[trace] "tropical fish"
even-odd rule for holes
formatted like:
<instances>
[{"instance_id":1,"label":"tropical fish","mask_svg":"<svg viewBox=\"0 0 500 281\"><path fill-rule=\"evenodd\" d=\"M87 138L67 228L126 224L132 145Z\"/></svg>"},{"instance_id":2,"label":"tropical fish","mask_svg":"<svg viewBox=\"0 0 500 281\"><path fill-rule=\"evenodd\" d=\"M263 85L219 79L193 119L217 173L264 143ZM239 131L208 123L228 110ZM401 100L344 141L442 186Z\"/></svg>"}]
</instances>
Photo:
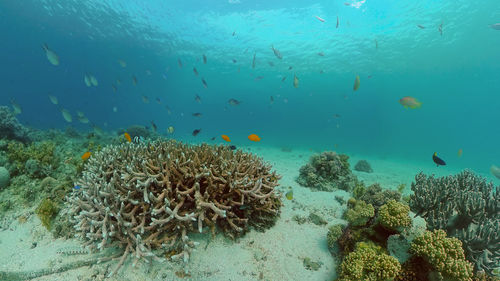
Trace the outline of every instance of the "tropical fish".
<instances>
[{"instance_id":1,"label":"tropical fish","mask_svg":"<svg viewBox=\"0 0 500 281\"><path fill-rule=\"evenodd\" d=\"M84 117L85 116L83 112L79 111L77 111L77 116L80 117Z\"/></svg>"},{"instance_id":2,"label":"tropical fish","mask_svg":"<svg viewBox=\"0 0 500 281\"><path fill-rule=\"evenodd\" d=\"M198 113L193 113L192 116L195 117L201 117L202 115L203 114L196 112Z\"/></svg>"},{"instance_id":3,"label":"tropical fish","mask_svg":"<svg viewBox=\"0 0 500 281\"><path fill-rule=\"evenodd\" d=\"M102 135L100 136L104 135L104 131L99 127L97 125L93 124L92 126L93 130L96 135Z\"/></svg>"},{"instance_id":4,"label":"tropical fish","mask_svg":"<svg viewBox=\"0 0 500 281\"><path fill-rule=\"evenodd\" d=\"M240 104L240 101L239 101L235 99L232 98L228 100L228 103L233 106L236 106Z\"/></svg>"},{"instance_id":5,"label":"tropical fish","mask_svg":"<svg viewBox=\"0 0 500 281\"><path fill-rule=\"evenodd\" d=\"M399 100L399 103L405 107L406 108L416 109L421 107L421 105L423 104L413 97L407 96L408 97L404 97Z\"/></svg>"},{"instance_id":6,"label":"tropical fish","mask_svg":"<svg viewBox=\"0 0 500 281\"><path fill-rule=\"evenodd\" d=\"M232 62L235 63L238 61L236 59L232 59Z\"/></svg>"},{"instance_id":7,"label":"tropical fish","mask_svg":"<svg viewBox=\"0 0 500 281\"><path fill-rule=\"evenodd\" d=\"M293 190L289 190L285 195L285 196L288 200L292 200L293 198Z\"/></svg>"},{"instance_id":8,"label":"tropical fish","mask_svg":"<svg viewBox=\"0 0 500 281\"><path fill-rule=\"evenodd\" d=\"M182 62L179 58L178 60L178 64L179 68L182 68Z\"/></svg>"},{"instance_id":9,"label":"tropical fish","mask_svg":"<svg viewBox=\"0 0 500 281\"><path fill-rule=\"evenodd\" d=\"M79 122L83 124L87 124L89 123L89 119L87 117L83 116L79 117L77 117Z\"/></svg>"},{"instance_id":10,"label":"tropical fish","mask_svg":"<svg viewBox=\"0 0 500 281\"><path fill-rule=\"evenodd\" d=\"M322 18L318 16L315 16L319 21L324 22L326 21Z\"/></svg>"},{"instance_id":11,"label":"tropical fish","mask_svg":"<svg viewBox=\"0 0 500 281\"><path fill-rule=\"evenodd\" d=\"M126 62L120 59L117 60L117 61L120 65L121 67L125 68L127 66Z\"/></svg>"},{"instance_id":12,"label":"tropical fish","mask_svg":"<svg viewBox=\"0 0 500 281\"><path fill-rule=\"evenodd\" d=\"M84 76L84 82L87 87L91 87L92 86L90 78L86 73Z\"/></svg>"},{"instance_id":13,"label":"tropical fish","mask_svg":"<svg viewBox=\"0 0 500 281\"><path fill-rule=\"evenodd\" d=\"M158 104L161 104L161 101L159 97L156 97L155 99Z\"/></svg>"},{"instance_id":14,"label":"tropical fish","mask_svg":"<svg viewBox=\"0 0 500 281\"><path fill-rule=\"evenodd\" d=\"M250 134L248 137L248 139L255 142L259 142L261 139L258 135L254 134Z\"/></svg>"},{"instance_id":15,"label":"tropical fish","mask_svg":"<svg viewBox=\"0 0 500 281\"><path fill-rule=\"evenodd\" d=\"M121 80L120 79L116 79L116 83L117 85L121 85Z\"/></svg>"},{"instance_id":16,"label":"tropical fish","mask_svg":"<svg viewBox=\"0 0 500 281\"><path fill-rule=\"evenodd\" d=\"M437 166L442 165L446 165L445 161L443 160L437 156L437 152L434 152L433 156L432 157L432 158L435 164L436 162Z\"/></svg>"},{"instance_id":17,"label":"tropical fish","mask_svg":"<svg viewBox=\"0 0 500 281\"><path fill-rule=\"evenodd\" d=\"M72 122L72 117L69 111L63 108L62 110L61 108L61 112L64 119L68 122Z\"/></svg>"},{"instance_id":18,"label":"tropical fish","mask_svg":"<svg viewBox=\"0 0 500 281\"><path fill-rule=\"evenodd\" d=\"M355 91L359 89L360 83L360 79L359 75L357 75L354 82L353 90Z\"/></svg>"},{"instance_id":19,"label":"tropical fish","mask_svg":"<svg viewBox=\"0 0 500 281\"><path fill-rule=\"evenodd\" d=\"M270 96L270 104L273 104L274 103L274 99L273 96Z\"/></svg>"},{"instance_id":20,"label":"tropical fish","mask_svg":"<svg viewBox=\"0 0 500 281\"><path fill-rule=\"evenodd\" d=\"M277 48L276 50L272 44L272 49L274 54L277 58L281 60L282 59L282 55L278 49Z\"/></svg>"},{"instance_id":21,"label":"tropical fish","mask_svg":"<svg viewBox=\"0 0 500 281\"><path fill-rule=\"evenodd\" d=\"M132 140L131 137L129 133L125 132L124 135L124 136L128 143L129 141L129 144Z\"/></svg>"},{"instance_id":22,"label":"tropical fish","mask_svg":"<svg viewBox=\"0 0 500 281\"><path fill-rule=\"evenodd\" d=\"M228 147L232 150L236 150L238 148L234 145L231 145Z\"/></svg>"},{"instance_id":23,"label":"tropical fish","mask_svg":"<svg viewBox=\"0 0 500 281\"><path fill-rule=\"evenodd\" d=\"M257 81L261 80L265 77L263 76L258 76L253 80Z\"/></svg>"},{"instance_id":24,"label":"tropical fish","mask_svg":"<svg viewBox=\"0 0 500 281\"><path fill-rule=\"evenodd\" d=\"M206 64L207 62L207 56L206 58L205 54L202 55L203 59L203 63Z\"/></svg>"},{"instance_id":25,"label":"tropical fish","mask_svg":"<svg viewBox=\"0 0 500 281\"><path fill-rule=\"evenodd\" d=\"M376 39L374 40L376 49L378 49L378 41Z\"/></svg>"},{"instance_id":26,"label":"tropical fish","mask_svg":"<svg viewBox=\"0 0 500 281\"><path fill-rule=\"evenodd\" d=\"M339 17L337 16L336 28L339 28Z\"/></svg>"},{"instance_id":27,"label":"tropical fish","mask_svg":"<svg viewBox=\"0 0 500 281\"><path fill-rule=\"evenodd\" d=\"M136 86L138 83L138 81L135 75L132 75L132 81L134 86Z\"/></svg>"},{"instance_id":28,"label":"tropical fish","mask_svg":"<svg viewBox=\"0 0 500 281\"><path fill-rule=\"evenodd\" d=\"M174 128L173 126L169 126L167 129L167 133L172 134L173 134L175 129Z\"/></svg>"},{"instance_id":29,"label":"tropical fish","mask_svg":"<svg viewBox=\"0 0 500 281\"><path fill-rule=\"evenodd\" d=\"M16 103L14 99L10 99L12 100L10 101L13 108L13 111L15 115L22 113L22 109L19 104Z\"/></svg>"},{"instance_id":30,"label":"tropical fish","mask_svg":"<svg viewBox=\"0 0 500 281\"><path fill-rule=\"evenodd\" d=\"M157 132L157 125L153 122L155 121L151 121L152 128L154 132Z\"/></svg>"},{"instance_id":31,"label":"tropical fish","mask_svg":"<svg viewBox=\"0 0 500 281\"><path fill-rule=\"evenodd\" d=\"M59 65L60 61L58 56L56 53L49 49L48 45L45 42L42 47L44 50L46 54L46 56L48 60L51 64L55 66Z\"/></svg>"},{"instance_id":32,"label":"tropical fish","mask_svg":"<svg viewBox=\"0 0 500 281\"><path fill-rule=\"evenodd\" d=\"M284 82L285 81L287 77L285 75L281 80L281 82Z\"/></svg>"},{"instance_id":33,"label":"tropical fish","mask_svg":"<svg viewBox=\"0 0 500 281\"><path fill-rule=\"evenodd\" d=\"M201 97L198 95L195 96L195 101L199 103L201 103Z\"/></svg>"},{"instance_id":34,"label":"tropical fish","mask_svg":"<svg viewBox=\"0 0 500 281\"><path fill-rule=\"evenodd\" d=\"M267 63L272 67L274 67L274 63L270 61Z\"/></svg>"},{"instance_id":35,"label":"tropical fish","mask_svg":"<svg viewBox=\"0 0 500 281\"><path fill-rule=\"evenodd\" d=\"M421 29L425 29L425 27L419 24L419 25L416 26L419 27Z\"/></svg>"},{"instance_id":36,"label":"tropical fish","mask_svg":"<svg viewBox=\"0 0 500 281\"><path fill-rule=\"evenodd\" d=\"M198 76L199 73L198 72L196 68L197 67L193 67L193 71L196 76Z\"/></svg>"},{"instance_id":37,"label":"tropical fish","mask_svg":"<svg viewBox=\"0 0 500 281\"><path fill-rule=\"evenodd\" d=\"M75 185L74 188L75 190L79 190L81 187L79 185Z\"/></svg>"},{"instance_id":38,"label":"tropical fish","mask_svg":"<svg viewBox=\"0 0 500 281\"><path fill-rule=\"evenodd\" d=\"M318 54L318 55L323 57L324 56L325 56L323 52L320 52L316 54Z\"/></svg>"},{"instance_id":39,"label":"tropical fish","mask_svg":"<svg viewBox=\"0 0 500 281\"><path fill-rule=\"evenodd\" d=\"M500 179L500 168L494 165L493 164L490 168L490 171L492 174L493 175L499 179Z\"/></svg>"},{"instance_id":40,"label":"tropical fish","mask_svg":"<svg viewBox=\"0 0 500 281\"><path fill-rule=\"evenodd\" d=\"M461 148L460 148L457 153L457 156L460 157L461 157L463 153L463 149Z\"/></svg>"},{"instance_id":41,"label":"tropical fish","mask_svg":"<svg viewBox=\"0 0 500 281\"><path fill-rule=\"evenodd\" d=\"M441 36L443 35L442 26L443 28L443 23L441 23L438 28L438 30Z\"/></svg>"},{"instance_id":42,"label":"tropical fish","mask_svg":"<svg viewBox=\"0 0 500 281\"><path fill-rule=\"evenodd\" d=\"M113 83L111 86L113 90L113 92L117 92L117 88Z\"/></svg>"},{"instance_id":43,"label":"tropical fish","mask_svg":"<svg viewBox=\"0 0 500 281\"><path fill-rule=\"evenodd\" d=\"M230 138L226 135L221 135L222 139L228 142L231 142Z\"/></svg>"},{"instance_id":44,"label":"tropical fish","mask_svg":"<svg viewBox=\"0 0 500 281\"><path fill-rule=\"evenodd\" d=\"M196 136L201 132L201 128L199 129L197 129L193 130L192 135L195 136Z\"/></svg>"},{"instance_id":45,"label":"tropical fish","mask_svg":"<svg viewBox=\"0 0 500 281\"><path fill-rule=\"evenodd\" d=\"M293 66L289 66L288 70L292 70L293 68Z\"/></svg>"},{"instance_id":46,"label":"tropical fish","mask_svg":"<svg viewBox=\"0 0 500 281\"><path fill-rule=\"evenodd\" d=\"M52 104L53 103L55 105L59 104L58 103L58 101L57 97L56 97L52 95L48 95L49 98Z\"/></svg>"},{"instance_id":47,"label":"tropical fish","mask_svg":"<svg viewBox=\"0 0 500 281\"><path fill-rule=\"evenodd\" d=\"M256 52L254 52L252 63L252 69L254 69L256 64Z\"/></svg>"},{"instance_id":48,"label":"tropical fish","mask_svg":"<svg viewBox=\"0 0 500 281\"><path fill-rule=\"evenodd\" d=\"M297 76L294 74L293 86L296 88L298 88L299 84L299 80Z\"/></svg>"},{"instance_id":49,"label":"tropical fish","mask_svg":"<svg viewBox=\"0 0 500 281\"><path fill-rule=\"evenodd\" d=\"M89 76L90 80L90 81L92 85L97 87L98 85L98 81L96 77L92 75Z\"/></svg>"},{"instance_id":50,"label":"tropical fish","mask_svg":"<svg viewBox=\"0 0 500 281\"><path fill-rule=\"evenodd\" d=\"M500 30L500 23L494 23L496 24L491 24L490 26L491 28L496 30Z\"/></svg>"},{"instance_id":51,"label":"tropical fish","mask_svg":"<svg viewBox=\"0 0 500 281\"><path fill-rule=\"evenodd\" d=\"M236 32L235 34L235 31L233 31L232 36L235 36Z\"/></svg>"},{"instance_id":52,"label":"tropical fish","mask_svg":"<svg viewBox=\"0 0 500 281\"><path fill-rule=\"evenodd\" d=\"M201 79L201 80L204 87L207 88L208 88L207 82L206 82L204 78Z\"/></svg>"},{"instance_id":53,"label":"tropical fish","mask_svg":"<svg viewBox=\"0 0 500 281\"><path fill-rule=\"evenodd\" d=\"M213 141L217 138L215 137L213 137L209 140Z\"/></svg>"},{"instance_id":54,"label":"tropical fish","mask_svg":"<svg viewBox=\"0 0 500 281\"><path fill-rule=\"evenodd\" d=\"M149 103L149 98L146 96L142 95L142 101L145 103Z\"/></svg>"},{"instance_id":55,"label":"tropical fish","mask_svg":"<svg viewBox=\"0 0 500 281\"><path fill-rule=\"evenodd\" d=\"M89 151L88 151L84 153L81 157L82 160L86 160L91 156L91 152Z\"/></svg>"},{"instance_id":56,"label":"tropical fish","mask_svg":"<svg viewBox=\"0 0 500 281\"><path fill-rule=\"evenodd\" d=\"M167 104L165 107L169 116L170 115L172 114L171 110Z\"/></svg>"}]
</instances>

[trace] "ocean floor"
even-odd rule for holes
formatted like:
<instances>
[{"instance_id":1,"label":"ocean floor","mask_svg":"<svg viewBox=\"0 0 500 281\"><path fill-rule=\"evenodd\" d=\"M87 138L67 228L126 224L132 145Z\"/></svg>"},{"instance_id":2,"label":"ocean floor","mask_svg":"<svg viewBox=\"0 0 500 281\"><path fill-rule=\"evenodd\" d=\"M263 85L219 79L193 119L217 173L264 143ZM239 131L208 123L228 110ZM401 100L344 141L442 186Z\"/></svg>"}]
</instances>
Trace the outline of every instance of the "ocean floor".
<instances>
[{"instance_id":1,"label":"ocean floor","mask_svg":"<svg viewBox=\"0 0 500 281\"><path fill-rule=\"evenodd\" d=\"M346 222L341 218L346 206L339 203L334 196L340 196L347 200L350 194L341 190L334 192L317 192L298 185L295 181L300 167L306 163L313 151L293 151L285 152L278 148L255 147L250 150L265 159L282 177L278 189L284 193L291 187L294 193L294 200L288 200L283 196L284 205L281 210L281 216L275 226L264 232L252 231L234 242L220 234L213 239L210 234L189 235L193 240L200 242L186 267L182 263L166 262L139 263L134 268L130 257L117 274L107 280L322 280L333 280L336 276L336 268L339 262L327 249L326 235L329 225ZM53 239L32 210L23 210L8 218L4 218L0 223L0 272L62 272L38 277L33 280L102 280L116 266L117 261L97 263L92 254L84 253L69 255L58 253L60 251L71 251L80 252L79 241L75 239ZM395 189L401 184L407 184L404 193L408 194L411 182L419 171L433 174L436 170L427 165L397 162L389 159L368 159L358 155L350 159L351 167L360 159L368 160L373 168L374 173L353 172L368 185L377 182L384 188ZM317 225L306 218L312 213L318 215L329 223ZM459 172L448 170L444 167L440 167L439 173L446 174ZM294 216L305 218L305 222L300 225Z\"/></svg>"}]
</instances>

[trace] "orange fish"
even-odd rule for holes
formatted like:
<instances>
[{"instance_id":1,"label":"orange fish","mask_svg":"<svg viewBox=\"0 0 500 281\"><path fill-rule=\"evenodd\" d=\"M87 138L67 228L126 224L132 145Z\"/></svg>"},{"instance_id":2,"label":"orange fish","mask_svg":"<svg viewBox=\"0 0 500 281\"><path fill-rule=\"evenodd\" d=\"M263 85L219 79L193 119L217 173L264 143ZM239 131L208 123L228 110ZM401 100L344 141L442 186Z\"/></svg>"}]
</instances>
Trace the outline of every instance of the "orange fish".
<instances>
[{"instance_id":1,"label":"orange fish","mask_svg":"<svg viewBox=\"0 0 500 281\"><path fill-rule=\"evenodd\" d=\"M81 156L82 160L86 160L91 156L91 152L89 151L85 153Z\"/></svg>"},{"instance_id":2,"label":"orange fish","mask_svg":"<svg viewBox=\"0 0 500 281\"><path fill-rule=\"evenodd\" d=\"M248 137L248 139L255 142L259 142L261 140L260 137L255 134L250 134Z\"/></svg>"},{"instance_id":3,"label":"orange fish","mask_svg":"<svg viewBox=\"0 0 500 281\"><path fill-rule=\"evenodd\" d=\"M125 131L124 136L126 138L127 142L131 142L131 136L127 133Z\"/></svg>"},{"instance_id":4,"label":"orange fish","mask_svg":"<svg viewBox=\"0 0 500 281\"><path fill-rule=\"evenodd\" d=\"M460 148L457 153L458 157L461 157L463 153L463 149L461 148Z\"/></svg>"},{"instance_id":5,"label":"orange fish","mask_svg":"<svg viewBox=\"0 0 500 281\"><path fill-rule=\"evenodd\" d=\"M226 135L221 135L222 139L223 139L228 142L231 142L230 138Z\"/></svg>"},{"instance_id":6,"label":"orange fish","mask_svg":"<svg viewBox=\"0 0 500 281\"><path fill-rule=\"evenodd\" d=\"M408 97L404 97L399 100L399 103L405 107L405 108L416 109L421 107L422 103L417 100L417 99L413 97L407 96Z\"/></svg>"}]
</instances>

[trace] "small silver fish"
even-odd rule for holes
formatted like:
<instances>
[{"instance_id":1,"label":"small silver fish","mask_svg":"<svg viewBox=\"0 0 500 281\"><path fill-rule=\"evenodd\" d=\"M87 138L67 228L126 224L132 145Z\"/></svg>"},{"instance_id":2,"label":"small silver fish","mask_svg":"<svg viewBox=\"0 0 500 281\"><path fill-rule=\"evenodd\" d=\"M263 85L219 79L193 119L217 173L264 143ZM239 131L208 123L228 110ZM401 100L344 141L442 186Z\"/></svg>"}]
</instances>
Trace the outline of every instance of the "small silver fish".
<instances>
[{"instance_id":1,"label":"small silver fish","mask_svg":"<svg viewBox=\"0 0 500 281\"><path fill-rule=\"evenodd\" d=\"M500 30L500 23L494 23L496 24L491 24L490 26L491 28L496 30Z\"/></svg>"},{"instance_id":2,"label":"small silver fish","mask_svg":"<svg viewBox=\"0 0 500 281\"><path fill-rule=\"evenodd\" d=\"M231 98L232 99L229 99L228 103L233 106L236 106L240 104L240 101L239 101L235 99Z\"/></svg>"},{"instance_id":3,"label":"small silver fish","mask_svg":"<svg viewBox=\"0 0 500 281\"><path fill-rule=\"evenodd\" d=\"M205 54L203 54L203 63L206 64L207 62L207 56L206 58Z\"/></svg>"},{"instance_id":4,"label":"small silver fish","mask_svg":"<svg viewBox=\"0 0 500 281\"><path fill-rule=\"evenodd\" d=\"M197 67L193 67L193 71L196 76L198 76L199 73L198 72L196 68Z\"/></svg>"},{"instance_id":5,"label":"small silver fish","mask_svg":"<svg viewBox=\"0 0 500 281\"><path fill-rule=\"evenodd\" d=\"M254 54L252 64L252 69L254 69L256 64L256 52L254 52Z\"/></svg>"},{"instance_id":6,"label":"small silver fish","mask_svg":"<svg viewBox=\"0 0 500 281\"><path fill-rule=\"evenodd\" d=\"M281 60L283 58L279 50L274 48L274 46L272 46L272 51L273 49L274 54L277 58Z\"/></svg>"}]
</instances>

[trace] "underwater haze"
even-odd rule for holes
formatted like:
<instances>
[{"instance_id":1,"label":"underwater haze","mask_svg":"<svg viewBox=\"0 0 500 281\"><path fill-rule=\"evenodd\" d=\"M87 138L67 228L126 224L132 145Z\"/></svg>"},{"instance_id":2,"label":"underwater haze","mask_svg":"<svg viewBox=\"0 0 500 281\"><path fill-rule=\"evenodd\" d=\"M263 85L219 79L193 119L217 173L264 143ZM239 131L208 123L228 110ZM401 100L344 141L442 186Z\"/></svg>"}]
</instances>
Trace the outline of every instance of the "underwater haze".
<instances>
[{"instance_id":1,"label":"underwater haze","mask_svg":"<svg viewBox=\"0 0 500 281\"><path fill-rule=\"evenodd\" d=\"M453 169L471 168L498 182L488 171L492 164L500 165L500 51L500 28L493 26L500 21L500 6L497 0L473 1L456 0L352 1L185 0L179 1L153 0L144 1L132 0L2 0L0 4L0 75L2 82L0 104L11 106L11 99L23 109L17 117L21 122L40 129L73 127L83 131L98 127L108 131L117 130L136 124L150 126L152 120L158 127L158 132L167 136L167 127L174 126L174 138L192 143L209 142L224 143L219 135L227 134L236 146L268 146L310 149L314 151L331 150L418 163L433 168L432 155L435 151ZM399 101L404 97L411 97L422 104L416 108L405 108ZM55 66L47 59L44 44L59 57L60 64ZM98 80L98 86L86 86L84 77L91 74ZM76 120L78 110L91 121L85 125ZM69 124L60 113L64 107L74 119ZM248 141L248 134L256 134L262 139L258 143ZM48 95L58 97L58 105L51 104ZM358 75L359 89L352 89ZM197 136L191 135L194 129L202 129ZM456 156L459 149L463 149L463 157ZM229 103L230 98L240 103Z\"/></svg>"}]
</instances>

